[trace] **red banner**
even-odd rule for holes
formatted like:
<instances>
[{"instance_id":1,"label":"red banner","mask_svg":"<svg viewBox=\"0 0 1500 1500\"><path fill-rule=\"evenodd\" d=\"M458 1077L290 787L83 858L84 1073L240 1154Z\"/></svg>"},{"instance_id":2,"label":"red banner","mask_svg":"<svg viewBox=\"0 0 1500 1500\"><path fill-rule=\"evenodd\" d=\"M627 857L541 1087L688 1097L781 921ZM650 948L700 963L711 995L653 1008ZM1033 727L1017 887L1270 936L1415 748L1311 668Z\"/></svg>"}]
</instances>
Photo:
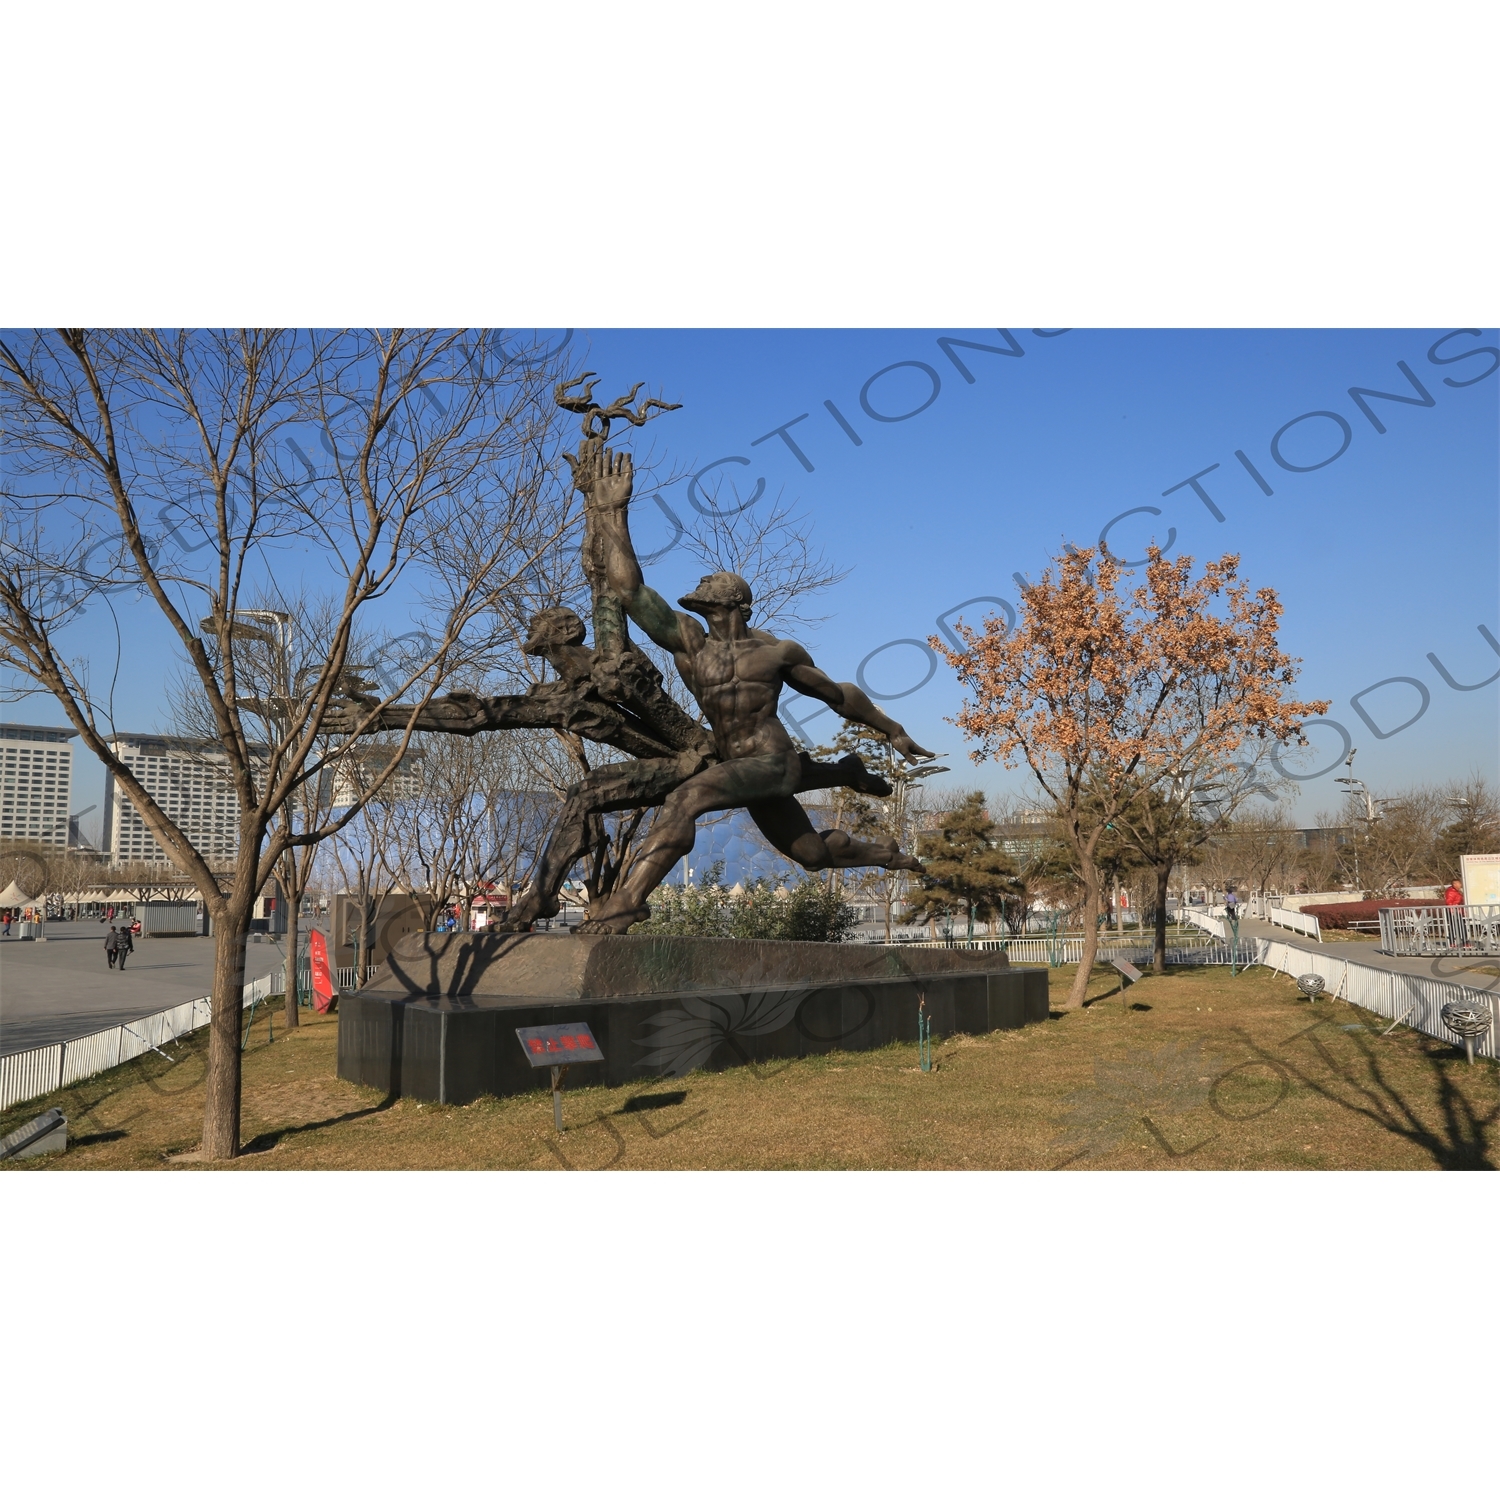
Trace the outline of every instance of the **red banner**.
<instances>
[{"instance_id":1,"label":"red banner","mask_svg":"<svg viewBox=\"0 0 1500 1500\"><path fill-rule=\"evenodd\" d=\"M315 928L309 935L309 954L313 993L313 1003L315 1011L320 1014L327 1014L333 1007L336 991L329 963L325 936Z\"/></svg>"}]
</instances>

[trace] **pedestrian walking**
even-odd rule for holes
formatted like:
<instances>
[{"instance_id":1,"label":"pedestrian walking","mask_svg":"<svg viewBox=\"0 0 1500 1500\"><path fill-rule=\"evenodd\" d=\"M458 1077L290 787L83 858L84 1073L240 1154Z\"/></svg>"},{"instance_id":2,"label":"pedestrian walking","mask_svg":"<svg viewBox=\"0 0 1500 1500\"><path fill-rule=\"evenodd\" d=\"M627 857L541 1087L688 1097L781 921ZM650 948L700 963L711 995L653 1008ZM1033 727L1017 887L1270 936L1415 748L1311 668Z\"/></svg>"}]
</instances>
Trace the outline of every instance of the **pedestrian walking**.
<instances>
[{"instance_id":1,"label":"pedestrian walking","mask_svg":"<svg viewBox=\"0 0 1500 1500\"><path fill-rule=\"evenodd\" d=\"M118 953L118 934L116 929L112 924L104 944L109 968L114 969Z\"/></svg>"},{"instance_id":2,"label":"pedestrian walking","mask_svg":"<svg viewBox=\"0 0 1500 1500\"><path fill-rule=\"evenodd\" d=\"M130 928L127 926L118 933L119 941L117 951L118 967L122 972L125 968L127 955L133 952L133 941Z\"/></svg>"},{"instance_id":3,"label":"pedestrian walking","mask_svg":"<svg viewBox=\"0 0 1500 1500\"><path fill-rule=\"evenodd\" d=\"M3 936L7 938L11 935L12 918L12 914L10 910L6 909L3 916Z\"/></svg>"}]
</instances>

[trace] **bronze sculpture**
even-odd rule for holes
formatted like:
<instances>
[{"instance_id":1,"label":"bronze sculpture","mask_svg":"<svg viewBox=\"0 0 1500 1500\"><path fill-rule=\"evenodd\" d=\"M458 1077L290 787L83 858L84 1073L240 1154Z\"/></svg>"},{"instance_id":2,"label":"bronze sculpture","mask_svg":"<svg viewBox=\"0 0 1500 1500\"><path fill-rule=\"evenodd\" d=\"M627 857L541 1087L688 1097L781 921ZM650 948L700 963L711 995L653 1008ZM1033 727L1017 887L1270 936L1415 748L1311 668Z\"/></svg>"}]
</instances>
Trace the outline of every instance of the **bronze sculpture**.
<instances>
[{"instance_id":1,"label":"bronze sculpture","mask_svg":"<svg viewBox=\"0 0 1500 1500\"><path fill-rule=\"evenodd\" d=\"M553 728L623 751L632 758L593 768L570 789L527 890L513 904L503 928L522 931L559 910L558 893L573 866L605 837L603 815L650 807L663 808L622 885L591 906L581 932L622 933L649 916L648 897L675 862L691 849L698 815L743 806L772 846L809 870L866 866L917 870L921 865L887 838L863 843L839 831L818 832L795 797L798 792L843 786L884 798L892 789L852 753L830 764L797 750L775 711L783 685L821 700L847 719L881 732L908 761L932 758L854 684L834 682L818 669L803 647L750 627L751 590L735 573L712 573L678 603L693 614L675 612L644 582L629 534L627 511L634 483L631 457L605 448L612 420L643 426L655 410L676 409L653 398L631 408L639 386L606 407L595 402L589 374L558 386L557 404L584 417L579 452L565 455L586 504L582 565L593 595L594 645L587 647L584 621L570 609L553 607L533 616L524 650L547 661L557 677L516 695L451 694L418 709L392 704L368 727L464 734L511 728ZM629 637L630 620L673 656L679 672L709 724L699 723L672 700L654 663Z\"/></svg>"},{"instance_id":2,"label":"bronze sculpture","mask_svg":"<svg viewBox=\"0 0 1500 1500\"><path fill-rule=\"evenodd\" d=\"M890 840L859 842L841 831L818 832L794 795L807 789L803 761L775 710L783 685L821 700L846 719L886 734L895 749L912 761L932 758L852 684L837 684L819 670L803 647L749 628L751 592L744 579L725 571L706 576L679 604L686 613L675 612L644 581L629 535L626 515L633 484L631 455L611 452L600 444L595 447L588 500L609 594L655 643L672 652L679 672L711 726L717 762L693 773L673 790L625 881L582 926L581 931L622 932L650 915L645 899L675 862L693 846L696 817L712 811L744 807L771 846L811 870L869 865L919 870L919 863Z\"/></svg>"}]
</instances>

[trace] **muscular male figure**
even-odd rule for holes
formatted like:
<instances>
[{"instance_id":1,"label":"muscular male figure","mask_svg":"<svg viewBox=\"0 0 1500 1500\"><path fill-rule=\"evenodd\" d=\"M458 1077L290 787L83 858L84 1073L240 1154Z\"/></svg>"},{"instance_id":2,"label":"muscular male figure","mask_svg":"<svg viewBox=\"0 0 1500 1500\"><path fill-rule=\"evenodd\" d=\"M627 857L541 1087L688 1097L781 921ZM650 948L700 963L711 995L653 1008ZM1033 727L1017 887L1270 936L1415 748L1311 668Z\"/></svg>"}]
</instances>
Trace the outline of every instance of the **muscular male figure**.
<instances>
[{"instance_id":1,"label":"muscular male figure","mask_svg":"<svg viewBox=\"0 0 1500 1500\"><path fill-rule=\"evenodd\" d=\"M852 684L835 682L819 670L801 645L749 628L750 588L742 578L726 571L709 575L678 604L692 614L675 612L644 582L628 531L627 511L633 484L631 458L600 447L593 456L594 470L589 495L609 588L638 627L673 655L679 673L711 725L719 762L684 780L666 799L653 830L625 881L579 930L620 933L649 916L646 897L693 844L697 816L744 806L771 845L809 870L866 866L919 870L919 862L888 839L857 841L841 831L817 831L794 795L804 789L804 760L775 712L783 686L823 701L846 719L885 734L898 752L911 761L933 758Z\"/></svg>"}]
</instances>

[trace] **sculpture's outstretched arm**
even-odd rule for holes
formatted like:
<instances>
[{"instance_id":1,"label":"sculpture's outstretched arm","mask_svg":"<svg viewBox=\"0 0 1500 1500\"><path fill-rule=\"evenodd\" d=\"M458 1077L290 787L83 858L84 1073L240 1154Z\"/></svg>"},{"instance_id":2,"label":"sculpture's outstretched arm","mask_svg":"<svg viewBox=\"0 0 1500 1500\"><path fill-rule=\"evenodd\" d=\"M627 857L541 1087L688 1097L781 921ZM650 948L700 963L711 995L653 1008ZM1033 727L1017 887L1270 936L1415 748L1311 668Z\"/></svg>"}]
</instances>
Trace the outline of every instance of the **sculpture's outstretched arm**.
<instances>
[{"instance_id":1,"label":"sculpture's outstretched arm","mask_svg":"<svg viewBox=\"0 0 1500 1500\"><path fill-rule=\"evenodd\" d=\"M567 683L551 682L535 687L526 694L485 696L461 692L434 699L424 706L394 704L383 707L362 732L411 729L467 736L489 731L526 728L562 729L597 743L608 744L640 758L674 755L678 748L659 739L639 720L616 706L595 701ZM323 727L330 733L352 732L365 718L369 710L356 707L340 715L330 714Z\"/></svg>"},{"instance_id":2,"label":"sculpture's outstretched arm","mask_svg":"<svg viewBox=\"0 0 1500 1500\"><path fill-rule=\"evenodd\" d=\"M853 683L837 683L817 668L805 650L794 643L787 642L788 665L783 674L783 680L797 691L826 703L848 721L864 725L887 736L894 748L907 759L914 761L934 758L934 753L916 744L899 723L891 719L877 708L865 693Z\"/></svg>"}]
</instances>

